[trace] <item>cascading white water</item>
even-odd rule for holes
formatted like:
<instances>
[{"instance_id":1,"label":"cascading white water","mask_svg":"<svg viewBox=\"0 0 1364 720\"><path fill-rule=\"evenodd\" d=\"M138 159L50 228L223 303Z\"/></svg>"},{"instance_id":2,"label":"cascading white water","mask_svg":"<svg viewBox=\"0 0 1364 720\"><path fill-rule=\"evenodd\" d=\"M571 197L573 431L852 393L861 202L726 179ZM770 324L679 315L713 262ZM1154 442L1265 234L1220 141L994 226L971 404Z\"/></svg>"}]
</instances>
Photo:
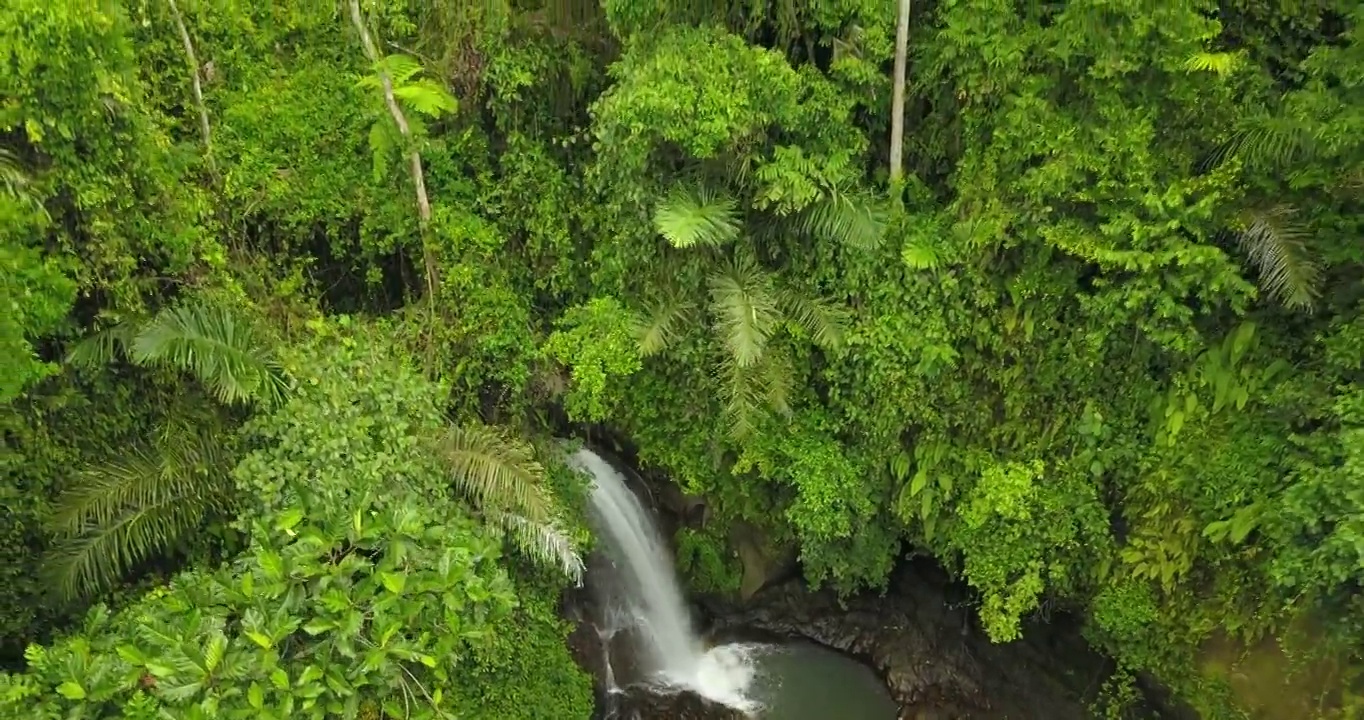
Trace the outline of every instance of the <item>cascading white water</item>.
<instances>
[{"instance_id":1,"label":"cascading white water","mask_svg":"<svg viewBox=\"0 0 1364 720\"><path fill-rule=\"evenodd\" d=\"M662 689L692 691L710 700L754 714L760 707L749 693L755 674L751 644L730 644L707 648L697 635L678 584L671 557L647 511L619 471L599 455L583 447L570 455L569 464L590 476L594 483L590 497L591 521L604 549L611 559L617 576L612 584L621 597L611 599L625 605L633 619L631 630L639 632L651 680Z\"/></svg>"}]
</instances>

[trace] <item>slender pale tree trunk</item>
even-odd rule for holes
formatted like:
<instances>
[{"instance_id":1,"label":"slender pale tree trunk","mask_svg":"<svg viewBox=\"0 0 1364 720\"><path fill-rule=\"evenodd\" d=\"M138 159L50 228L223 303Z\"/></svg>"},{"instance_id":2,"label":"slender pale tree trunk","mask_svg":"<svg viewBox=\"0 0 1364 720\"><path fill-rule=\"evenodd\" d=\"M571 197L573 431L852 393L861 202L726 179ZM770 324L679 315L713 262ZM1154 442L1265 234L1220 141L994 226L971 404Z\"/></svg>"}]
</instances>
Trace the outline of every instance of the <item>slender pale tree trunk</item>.
<instances>
[{"instance_id":1,"label":"slender pale tree trunk","mask_svg":"<svg viewBox=\"0 0 1364 720\"><path fill-rule=\"evenodd\" d=\"M201 69L191 38L177 4L176 0L167 1L183 45L191 71L192 89L199 115L200 130L205 148L205 156L211 173L216 177L217 172L212 150L210 122L202 90Z\"/></svg>"},{"instance_id":2,"label":"slender pale tree trunk","mask_svg":"<svg viewBox=\"0 0 1364 720\"><path fill-rule=\"evenodd\" d=\"M436 261L428 241L428 228L431 217L431 208L424 180L424 172L420 153L413 140L411 130L403 112L395 97L392 81L386 70L379 65L380 57L375 44L370 34L359 4L359 0L350 0L349 7L352 21L360 36L365 54L371 63L375 65L381 85L386 106L409 149L409 160L419 213L419 219L428 296L431 303L435 303L435 296L439 281Z\"/></svg>"},{"instance_id":3,"label":"slender pale tree trunk","mask_svg":"<svg viewBox=\"0 0 1364 720\"><path fill-rule=\"evenodd\" d=\"M890 178L894 183L902 176L905 90L910 8L911 0L899 0L894 67L892 122L890 145Z\"/></svg>"}]
</instances>

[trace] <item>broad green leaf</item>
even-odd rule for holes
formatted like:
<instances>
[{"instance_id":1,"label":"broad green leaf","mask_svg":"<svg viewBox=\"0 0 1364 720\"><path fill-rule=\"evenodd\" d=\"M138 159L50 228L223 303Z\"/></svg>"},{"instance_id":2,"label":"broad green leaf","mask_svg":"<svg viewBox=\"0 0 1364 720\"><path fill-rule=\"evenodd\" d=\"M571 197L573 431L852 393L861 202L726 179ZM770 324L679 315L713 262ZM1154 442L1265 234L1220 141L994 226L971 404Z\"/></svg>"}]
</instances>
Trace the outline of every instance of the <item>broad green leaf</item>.
<instances>
[{"instance_id":1,"label":"broad green leaf","mask_svg":"<svg viewBox=\"0 0 1364 720\"><path fill-rule=\"evenodd\" d=\"M322 678L323 672L314 665L308 665L299 676L294 684L299 687L306 685Z\"/></svg>"},{"instance_id":2,"label":"broad green leaf","mask_svg":"<svg viewBox=\"0 0 1364 720\"><path fill-rule=\"evenodd\" d=\"M390 572L380 572L380 578L383 585L390 593L398 594L402 593L406 583L406 576L400 573Z\"/></svg>"},{"instance_id":3,"label":"broad green leaf","mask_svg":"<svg viewBox=\"0 0 1364 720\"><path fill-rule=\"evenodd\" d=\"M81 685L71 681L67 681L60 684L57 688L57 692L68 699L73 700L80 700L86 698L86 692Z\"/></svg>"},{"instance_id":4,"label":"broad green leaf","mask_svg":"<svg viewBox=\"0 0 1364 720\"><path fill-rule=\"evenodd\" d=\"M206 670L210 673L214 671L220 664L225 654L227 647L227 640L225 636L221 635L215 635L209 641L204 651L205 665Z\"/></svg>"},{"instance_id":5,"label":"broad green leaf","mask_svg":"<svg viewBox=\"0 0 1364 720\"><path fill-rule=\"evenodd\" d=\"M917 496L923 490L927 483L928 479L927 468L920 468L915 474L910 487L910 497Z\"/></svg>"},{"instance_id":6,"label":"broad green leaf","mask_svg":"<svg viewBox=\"0 0 1364 720\"><path fill-rule=\"evenodd\" d=\"M336 626L335 622L330 620L314 619L303 625L302 629L309 635L315 636L332 629Z\"/></svg>"}]
</instances>

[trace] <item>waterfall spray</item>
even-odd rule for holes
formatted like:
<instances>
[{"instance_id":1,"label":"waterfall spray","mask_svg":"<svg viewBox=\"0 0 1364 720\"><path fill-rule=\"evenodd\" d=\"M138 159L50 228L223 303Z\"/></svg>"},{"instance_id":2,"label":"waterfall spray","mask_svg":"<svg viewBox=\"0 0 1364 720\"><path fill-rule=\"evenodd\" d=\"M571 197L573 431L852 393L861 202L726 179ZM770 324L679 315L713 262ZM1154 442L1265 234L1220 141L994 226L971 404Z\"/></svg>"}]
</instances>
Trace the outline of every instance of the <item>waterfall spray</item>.
<instances>
[{"instance_id":1,"label":"waterfall spray","mask_svg":"<svg viewBox=\"0 0 1364 720\"><path fill-rule=\"evenodd\" d=\"M587 474L594 481L590 497L590 521L614 569L608 586L607 612L622 610L629 621L628 631L637 632L649 676L648 681L657 689L669 691L686 690L750 714L760 708L749 694L755 673L751 654L754 646L746 644L726 644L707 649L695 629L678 583L672 559L647 509L627 484L624 476L602 457L584 447L569 456L569 465Z\"/></svg>"}]
</instances>

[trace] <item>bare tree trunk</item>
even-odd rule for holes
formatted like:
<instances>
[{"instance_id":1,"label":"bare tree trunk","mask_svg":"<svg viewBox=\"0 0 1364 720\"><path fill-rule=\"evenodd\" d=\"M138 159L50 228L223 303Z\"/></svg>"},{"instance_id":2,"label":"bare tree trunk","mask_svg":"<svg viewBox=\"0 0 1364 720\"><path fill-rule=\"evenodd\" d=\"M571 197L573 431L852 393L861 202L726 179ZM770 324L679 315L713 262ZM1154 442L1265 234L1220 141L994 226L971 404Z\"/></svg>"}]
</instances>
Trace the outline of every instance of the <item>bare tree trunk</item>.
<instances>
[{"instance_id":1,"label":"bare tree trunk","mask_svg":"<svg viewBox=\"0 0 1364 720\"><path fill-rule=\"evenodd\" d=\"M205 149L205 155L211 173L216 177L217 171L212 151L210 122L202 90L201 69L192 41L177 5L176 0L168 0L168 4L177 27L191 70L191 74L193 95L198 109L200 122L200 129Z\"/></svg>"},{"instance_id":2,"label":"bare tree trunk","mask_svg":"<svg viewBox=\"0 0 1364 720\"><path fill-rule=\"evenodd\" d=\"M418 208L428 295L431 302L435 303L435 295L439 282L436 261L428 243L427 232L431 216L430 204L424 180L424 172L420 154L412 140L411 129L396 99L391 79L386 71L378 65L380 57L363 16L358 0L350 0L349 5L352 22L359 33L366 56L375 65L383 92L385 103L402 136L409 146L409 159Z\"/></svg>"},{"instance_id":3,"label":"bare tree trunk","mask_svg":"<svg viewBox=\"0 0 1364 720\"><path fill-rule=\"evenodd\" d=\"M896 39L896 51L894 61L894 73L891 140L890 138L890 178L892 182L898 181L902 175L903 153L904 111L908 38L909 32L910 0L899 0Z\"/></svg>"}]
</instances>

